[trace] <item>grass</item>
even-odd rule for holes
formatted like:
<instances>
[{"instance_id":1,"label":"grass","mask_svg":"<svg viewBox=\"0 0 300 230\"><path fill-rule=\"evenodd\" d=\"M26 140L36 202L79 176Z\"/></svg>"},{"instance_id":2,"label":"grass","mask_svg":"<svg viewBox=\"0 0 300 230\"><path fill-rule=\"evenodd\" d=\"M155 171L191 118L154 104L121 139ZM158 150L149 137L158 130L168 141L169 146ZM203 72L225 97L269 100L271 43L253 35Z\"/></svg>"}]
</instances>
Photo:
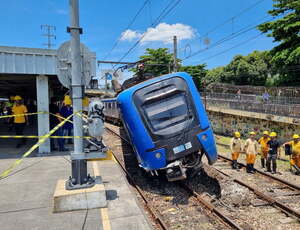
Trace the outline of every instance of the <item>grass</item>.
<instances>
[{"instance_id":1,"label":"grass","mask_svg":"<svg viewBox=\"0 0 300 230\"><path fill-rule=\"evenodd\" d=\"M277 160L277 167L281 170L285 171L289 171L290 169L289 156L284 155L284 151L281 147L280 152L280 158L283 159L283 160ZM215 135L216 139L216 142L219 143L229 145L231 138L229 137L224 136L220 135ZM231 158L231 154L229 148L229 146L227 147L220 145L217 144L217 148L218 152L219 152L226 155L226 156ZM239 159L239 161L246 162L246 158L245 154L240 154ZM256 160L256 164L260 163L261 156L259 155L257 155ZM242 139L243 142L246 142L244 141L246 140ZM284 160L288 160L286 161L282 161Z\"/></svg>"}]
</instances>

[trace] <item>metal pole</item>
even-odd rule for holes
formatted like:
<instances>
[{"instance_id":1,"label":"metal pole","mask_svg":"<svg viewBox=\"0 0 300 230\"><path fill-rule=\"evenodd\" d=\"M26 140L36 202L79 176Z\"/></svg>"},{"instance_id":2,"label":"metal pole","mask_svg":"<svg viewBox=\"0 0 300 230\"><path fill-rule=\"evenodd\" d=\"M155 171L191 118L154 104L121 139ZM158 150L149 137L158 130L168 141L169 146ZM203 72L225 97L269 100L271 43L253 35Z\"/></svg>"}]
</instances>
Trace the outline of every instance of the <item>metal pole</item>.
<instances>
[{"instance_id":1,"label":"metal pole","mask_svg":"<svg viewBox=\"0 0 300 230\"><path fill-rule=\"evenodd\" d=\"M70 25L69 29L71 36L71 67L72 80L71 87L72 91L73 111L75 113L81 113L82 109L83 85L83 76L81 66L82 64L80 48L80 35L81 29L79 26L79 9L78 0L69 0L70 10ZM67 189L72 189L85 187L85 185L88 181L87 170L87 164L86 160L81 160L79 156L83 154L83 138L74 138L74 152L71 153L72 163L72 176L66 184ZM83 127L82 120L79 116L75 115L73 116L74 132L74 136L83 136Z\"/></svg>"},{"instance_id":2,"label":"metal pole","mask_svg":"<svg viewBox=\"0 0 300 230\"><path fill-rule=\"evenodd\" d=\"M177 72L178 71L177 58L177 36L174 36L173 39L173 56L174 68L174 72Z\"/></svg>"},{"instance_id":3,"label":"metal pole","mask_svg":"<svg viewBox=\"0 0 300 230\"><path fill-rule=\"evenodd\" d=\"M206 95L207 97L206 92L206 83L207 82L203 81L204 93L204 98L205 110L207 110L207 100Z\"/></svg>"}]
</instances>

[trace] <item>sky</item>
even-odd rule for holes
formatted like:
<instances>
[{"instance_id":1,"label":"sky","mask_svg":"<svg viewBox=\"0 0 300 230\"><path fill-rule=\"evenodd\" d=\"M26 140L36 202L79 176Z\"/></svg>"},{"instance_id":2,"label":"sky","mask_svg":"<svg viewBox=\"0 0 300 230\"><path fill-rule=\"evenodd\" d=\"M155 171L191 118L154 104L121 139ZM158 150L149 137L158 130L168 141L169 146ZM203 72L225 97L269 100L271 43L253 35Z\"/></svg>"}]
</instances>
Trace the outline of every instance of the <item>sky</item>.
<instances>
[{"instance_id":1,"label":"sky","mask_svg":"<svg viewBox=\"0 0 300 230\"><path fill-rule=\"evenodd\" d=\"M228 64L233 57L238 54L246 55L255 50L268 50L274 47L273 39L263 35L256 29L250 29L261 23L272 18L266 12L272 8L272 0L172 0L79 0L80 10L80 25L83 29L81 40L90 50L96 52L97 60L106 60L119 61L124 55L136 42L140 40L137 46L126 56L121 61L137 62L139 56L143 55L146 48L156 48L165 47L173 51L172 38L175 34L178 38L178 57L182 59L184 65L206 64L208 69ZM56 27L54 33L57 39L53 41L56 49L65 41L70 40L70 34L66 33L66 28L69 24L69 0L10 0L3 1L0 7L1 12L0 19L0 45L7 46L16 46L38 48L46 48L47 37L41 35L46 32L41 30L41 24L48 24ZM98 70L111 68L111 65L101 65ZM142 7L141 11L129 28L127 27ZM174 8L168 12L168 10L163 11L168 5L172 7L174 3ZM169 13L162 18L158 18L162 12ZM124 73L124 78L128 77L129 73ZM117 45L112 49L117 40Z\"/></svg>"}]
</instances>

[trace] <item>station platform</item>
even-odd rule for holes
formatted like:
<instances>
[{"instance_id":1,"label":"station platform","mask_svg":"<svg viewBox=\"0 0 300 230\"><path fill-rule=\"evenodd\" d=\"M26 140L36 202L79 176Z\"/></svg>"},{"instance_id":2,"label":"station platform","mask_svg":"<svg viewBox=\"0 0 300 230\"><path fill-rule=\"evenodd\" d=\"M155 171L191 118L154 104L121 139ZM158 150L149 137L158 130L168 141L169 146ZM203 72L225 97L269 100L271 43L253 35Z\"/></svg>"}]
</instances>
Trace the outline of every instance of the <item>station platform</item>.
<instances>
[{"instance_id":1,"label":"station platform","mask_svg":"<svg viewBox=\"0 0 300 230\"><path fill-rule=\"evenodd\" d=\"M60 229L67 230L83 230L81 229L90 230L148 230L152 229L151 225L144 213L143 209L139 207L136 197L128 184L119 167L114 161L88 161L88 167L91 174L96 170L100 173L106 191L106 195L108 204L107 208L83 210L68 212L56 213L52 213L53 205L53 196L58 179L67 179L71 172L70 160L67 152L62 155L58 152L52 154L52 155L40 157L33 156L25 159L9 176L0 181L0 216L1 230L30 230L34 229L39 230L56 230ZM1 151L0 155L3 155L0 160L0 173L8 168L11 163L16 160L17 154L12 157L3 157L7 154Z\"/></svg>"}]
</instances>

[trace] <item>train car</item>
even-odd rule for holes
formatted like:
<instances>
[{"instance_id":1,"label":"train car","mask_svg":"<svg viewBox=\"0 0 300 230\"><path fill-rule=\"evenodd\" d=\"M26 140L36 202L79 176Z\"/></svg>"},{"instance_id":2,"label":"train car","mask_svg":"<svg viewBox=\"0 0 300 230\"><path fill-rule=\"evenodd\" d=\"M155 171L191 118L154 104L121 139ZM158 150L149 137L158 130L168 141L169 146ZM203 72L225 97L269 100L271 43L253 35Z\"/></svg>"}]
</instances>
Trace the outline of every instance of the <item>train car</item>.
<instances>
[{"instance_id":1,"label":"train car","mask_svg":"<svg viewBox=\"0 0 300 230\"><path fill-rule=\"evenodd\" d=\"M120 122L119 112L116 100L116 98L109 98L107 99L102 99L101 101L103 102L105 110L104 108L104 110L105 120L111 122L115 124L119 124Z\"/></svg>"},{"instance_id":2,"label":"train car","mask_svg":"<svg viewBox=\"0 0 300 230\"><path fill-rule=\"evenodd\" d=\"M133 146L136 156L141 167L152 174L157 174L162 171L166 174L168 180L171 181L185 179L187 170L192 170L201 166L202 155L206 154L209 164L213 164L217 159L217 152L213 132L199 94L190 75L182 72L180 73L174 73L154 78L138 84L127 89L119 94L116 101L118 105L121 119Z\"/></svg>"}]
</instances>

